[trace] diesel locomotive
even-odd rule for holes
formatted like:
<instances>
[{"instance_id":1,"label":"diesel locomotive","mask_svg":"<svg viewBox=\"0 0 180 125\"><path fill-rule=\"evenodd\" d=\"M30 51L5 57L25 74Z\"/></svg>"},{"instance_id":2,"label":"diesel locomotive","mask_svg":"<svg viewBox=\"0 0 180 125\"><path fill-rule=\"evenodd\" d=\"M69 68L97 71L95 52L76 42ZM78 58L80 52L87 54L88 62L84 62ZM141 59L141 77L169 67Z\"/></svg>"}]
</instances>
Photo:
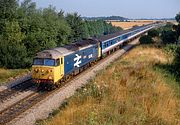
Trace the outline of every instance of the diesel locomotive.
<instances>
[{"instance_id":1,"label":"diesel locomotive","mask_svg":"<svg viewBox=\"0 0 180 125\"><path fill-rule=\"evenodd\" d=\"M100 59L105 57L128 42L129 41L137 37L151 29L155 27L158 24L148 24L150 25L146 25L137 27L112 34L103 36L98 38L99 39L84 39L64 46L51 49L45 50L36 54L33 61L32 70L32 77L35 82L36 83L41 86L52 87L58 87L64 82L81 72L94 63Z\"/></svg>"}]
</instances>

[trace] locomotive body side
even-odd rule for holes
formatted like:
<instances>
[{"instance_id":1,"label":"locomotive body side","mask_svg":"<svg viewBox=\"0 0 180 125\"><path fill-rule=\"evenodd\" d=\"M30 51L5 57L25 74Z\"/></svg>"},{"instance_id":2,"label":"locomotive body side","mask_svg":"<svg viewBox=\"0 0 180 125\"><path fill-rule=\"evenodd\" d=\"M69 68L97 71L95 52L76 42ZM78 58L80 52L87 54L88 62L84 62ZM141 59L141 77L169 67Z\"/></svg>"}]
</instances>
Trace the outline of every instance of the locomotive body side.
<instances>
[{"instance_id":1,"label":"locomotive body side","mask_svg":"<svg viewBox=\"0 0 180 125\"><path fill-rule=\"evenodd\" d=\"M74 52L74 53L67 55L64 56L64 74L67 75L72 73L78 70L89 63L95 61L98 57L99 50L98 45L99 44L94 44L96 45L91 45L85 48Z\"/></svg>"}]
</instances>

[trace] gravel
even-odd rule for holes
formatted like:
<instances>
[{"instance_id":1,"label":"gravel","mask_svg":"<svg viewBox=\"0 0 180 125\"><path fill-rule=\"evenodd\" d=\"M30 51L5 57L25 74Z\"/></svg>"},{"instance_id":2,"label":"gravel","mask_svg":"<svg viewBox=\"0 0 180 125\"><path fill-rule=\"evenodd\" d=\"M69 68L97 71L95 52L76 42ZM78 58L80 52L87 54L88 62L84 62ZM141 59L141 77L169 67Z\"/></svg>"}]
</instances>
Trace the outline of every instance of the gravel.
<instances>
[{"instance_id":1,"label":"gravel","mask_svg":"<svg viewBox=\"0 0 180 125\"><path fill-rule=\"evenodd\" d=\"M19 101L31 94L35 92L32 90L28 90L30 91L21 92L21 93L14 96L2 103L0 102L1 107L0 105L0 111L1 111L7 108L13 104L14 104Z\"/></svg>"},{"instance_id":2,"label":"gravel","mask_svg":"<svg viewBox=\"0 0 180 125\"><path fill-rule=\"evenodd\" d=\"M116 52L110 56L104 59L101 63L97 63L95 66L90 68L79 75L74 79L68 83L63 87L45 99L40 102L24 113L9 123L11 125L32 125L37 121L35 120L47 118L49 114L50 113L55 109L57 109L66 99L70 97L75 93L77 89L88 83L88 81L94 77L99 71L105 68L109 65L114 61L124 54L126 51L130 49L137 44L139 40L137 39L135 40L126 46L122 49Z\"/></svg>"}]
</instances>

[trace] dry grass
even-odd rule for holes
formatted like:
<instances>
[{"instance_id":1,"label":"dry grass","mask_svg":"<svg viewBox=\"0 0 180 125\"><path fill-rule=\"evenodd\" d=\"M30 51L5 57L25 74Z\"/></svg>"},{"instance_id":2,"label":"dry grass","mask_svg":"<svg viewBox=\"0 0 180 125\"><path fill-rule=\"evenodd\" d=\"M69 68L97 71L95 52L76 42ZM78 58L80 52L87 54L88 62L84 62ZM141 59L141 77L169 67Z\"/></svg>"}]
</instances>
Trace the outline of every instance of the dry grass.
<instances>
[{"instance_id":1,"label":"dry grass","mask_svg":"<svg viewBox=\"0 0 180 125\"><path fill-rule=\"evenodd\" d=\"M148 24L153 23L153 21L136 21L134 22L112 22L110 23L114 26L120 27L124 29L129 29L133 27L134 26L140 26Z\"/></svg>"},{"instance_id":2,"label":"dry grass","mask_svg":"<svg viewBox=\"0 0 180 125\"><path fill-rule=\"evenodd\" d=\"M28 70L26 69L6 69L0 68L0 85L4 84L3 83L13 79L17 77L26 73L28 73Z\"/></svg>"},{"instance_id":3,"label":"dry grass","mask_svg":"<svg viewBox=\"0 0 180 125\"><path fill-rule=\"evenodd\" d=\"M61 108L60 112L48 119L40 122L37 124L52 125L145 125L180 125L180 98L176 96L176 92L174 87L178 87L175 81L171 81L171 84L167 83L168 79L163 76L161 72L154 70L154 66L159 63L163 64L170 63L171 59L160 50L152 47L143 47L141 46L134 49L121 59L114 63L105 70L98 74L96 78L89 83L86 87L78 91L75 96L68 100L68 104L65 108Z\"/></svg>"}]
</instances>

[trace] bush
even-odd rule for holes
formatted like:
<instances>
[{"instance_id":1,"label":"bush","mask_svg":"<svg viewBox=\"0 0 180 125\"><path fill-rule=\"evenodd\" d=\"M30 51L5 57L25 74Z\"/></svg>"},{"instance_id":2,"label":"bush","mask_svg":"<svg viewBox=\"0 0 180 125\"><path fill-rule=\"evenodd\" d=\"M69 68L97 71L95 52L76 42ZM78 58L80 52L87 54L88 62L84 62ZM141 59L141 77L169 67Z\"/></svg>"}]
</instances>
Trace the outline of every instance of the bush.
<instances>
[{"instance_id":1,"label":"bush","mask_svg":"<svg viewBox=\"0 0 180 125\"><path fill-rule=\"evenodd\" d=\"M158 37L159 36L159 32L155 29L150 30L148 32L148 36L154 37Z\"/></svg>"},{"instance_id":2,"label":"bush","mask_svg":"<svg viewBox=\"0 0 180 125\"><path fill-rule=\"evenodd\" d=\"M147 35L143 35L139 40L141 44L150 44L154 42L151 36Z\"/></svg>"},{"instance_id":3,"label":"bush","mask_svg":"<svg viewBox=\"0 0 180 125\"><path fill-rule=\"evenodd\" d=\"M176 50L174 61L175 66L176 70L177 73L177 71L180 72L180 46L178 46L178 48Z\"/></svg>"},{"instance_id":4,"label":"bush","mask_svg":"<svg viewBox=\"0 0 180 125\"><path fill-rule=\"evenodd\" d=\"M178 46L174 44L170 44L166 45L164 49L167 54L172 54L174 57L176 54L176 52L179 47L180 46Z\"/></svg>"},{"instance_id":5,"label":"bush","mask_svg":"<svg viewBox=\"0 0 180 125\"><path fill-rule=\"evenodd\" d=\"M168 31L163 31L161 35L161 37L163 44L172 44L176 43L176 32L175 32L171 30L166 30Z\"/></svg>"}]
</instances>

